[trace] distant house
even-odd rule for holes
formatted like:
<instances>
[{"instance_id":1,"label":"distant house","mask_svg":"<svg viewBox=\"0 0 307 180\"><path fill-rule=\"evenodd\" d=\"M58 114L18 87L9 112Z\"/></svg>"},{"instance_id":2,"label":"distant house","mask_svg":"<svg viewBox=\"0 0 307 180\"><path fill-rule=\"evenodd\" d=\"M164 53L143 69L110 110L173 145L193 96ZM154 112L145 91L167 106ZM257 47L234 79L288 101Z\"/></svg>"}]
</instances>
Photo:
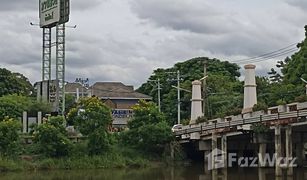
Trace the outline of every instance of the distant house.
<instances>
[{"instance_id":1,"label":"distant house","mask_svg":"<svg viewBox=\"0 0 307 180\"><path fill-rule=\"evenodd\" d=\"M94 96L100 98L106 105L112 109L113 123L113 127L125 127L128 121L132 116L133 113L131 108L141 100L149 100L153 99L149 96L135 91L133 86L125 85L120 82L97 82L89 87L82 90L82 86L77 83L70 83L66 84L65 89L66 93L72 94L76 94L78 88L79 90L79 97L82 97L82 92L84 93L84 97L87 96Z\"/></svg>"}]
</instances>

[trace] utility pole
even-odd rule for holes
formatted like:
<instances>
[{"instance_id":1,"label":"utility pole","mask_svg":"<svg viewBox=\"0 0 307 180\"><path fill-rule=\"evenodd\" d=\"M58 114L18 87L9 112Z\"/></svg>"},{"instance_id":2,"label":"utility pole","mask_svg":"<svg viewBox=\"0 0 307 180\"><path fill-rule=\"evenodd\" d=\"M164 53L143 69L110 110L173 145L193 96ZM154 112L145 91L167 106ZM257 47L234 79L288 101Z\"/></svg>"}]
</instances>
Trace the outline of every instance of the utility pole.
<instances>
[{"instance_id":1,"label":"utility pole","mask_svg":"<svg viewBox=\"0 0 307 180\"><path fill-rule=\"evenodd\" d=\"M154 88L157 86L158 94L158 108L160 113L161 111L161 91L159 91L163 88L161 88L160 79L159 78L156 80L147 80L150 82L154 82L155 83Z\"/></svg>"},{"instance_id":2,"label":"utility pole","mask_svg":"<svg viewBox=\"0 0 307 180\"><path fill-rule=\"evenodd\" d=\"M206 94L206 78L204 78L203 81L203 114L205 118L206 115L206 97L207 99ZM204 60L204 77L208 76L207 75L207 60Z\"/></svg>"},{"instance_id":3,"label":"utility pole","mask_svg":"<svg viewBox=\"0 0 307 180\"><path fill-rule=\"evenodd\" d=\"M161 89L160 84L160 80L159 77L157 81L158 85L158 104L159 112L161 112L161 98L160 95L161 97L160 91Z\"/></svg>"},{"instance_id":4,"label":"utility pole","mask_svg":"<svg viewBox=\"0 0 307 180\"><path fill-rule=\"evenodd\" d=\"M181 111L180 104L181 106L180 97L180 72L181 71L177 70L177 104L178 102L177 106L178 110L177 114L178 112L177 119L177 124L180 124L181 118Z\"/></svg>"}]
</instances>

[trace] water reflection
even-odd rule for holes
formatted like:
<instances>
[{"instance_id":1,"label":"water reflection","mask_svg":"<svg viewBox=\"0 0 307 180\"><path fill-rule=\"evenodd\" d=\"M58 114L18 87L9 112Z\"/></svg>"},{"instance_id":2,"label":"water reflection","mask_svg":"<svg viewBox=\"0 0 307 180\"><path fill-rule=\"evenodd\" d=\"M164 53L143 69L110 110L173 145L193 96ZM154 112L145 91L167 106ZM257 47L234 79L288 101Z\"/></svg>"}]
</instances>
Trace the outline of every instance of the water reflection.
<instances>
[{"instance_id":1,"label":"water reflection","mask_svg":"<svg viewBox=\"0 0 307 180\"><path fill-rule=\"evenodd\" d=\"M282 177L275 177L274 173L276 169L272 168L247 168L243 169L235 168L230 168L226 170L220 170L215 174L210 171L204 171L203 165L192 165L194 166L166 167L153 168L139 169L123 169L101 170L89 170L67 171L46 171L34 172L12 173L0 173L0 179L3 180L21 180L19 179L28 180L36 179L43 180L53 180L55 179L60 180L64 179L81 180L139 180L246 180L284 180L288 179L293 180L300 180L306 178L307 170L301 169L294 169L294 177L287 177L286 175Z\"/></svg>"}]
</instances>

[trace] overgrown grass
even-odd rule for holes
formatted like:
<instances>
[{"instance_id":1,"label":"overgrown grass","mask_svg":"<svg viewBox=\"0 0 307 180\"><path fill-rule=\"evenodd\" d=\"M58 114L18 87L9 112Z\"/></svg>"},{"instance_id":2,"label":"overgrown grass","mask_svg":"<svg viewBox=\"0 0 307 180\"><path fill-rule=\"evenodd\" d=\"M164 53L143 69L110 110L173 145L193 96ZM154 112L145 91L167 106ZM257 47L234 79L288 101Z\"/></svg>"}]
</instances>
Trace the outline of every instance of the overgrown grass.
<instances>
[{"instance_id":1,"label":"overgrown grass","mask_svg":"<svg viewBox=\"0 0 307 180\"><path fill-rule=\"evenodd\" d=\"M148 160L132 150L118 150L117 148L113 148L112 151L106 152L101 155L90 156L83 154L81 148L81 152L77 151L69 157L61 158L56 158L36 157L26 160L21 159L17 159L13 160L5 158L0 158L0 172L14 171L31 170L66 170L89 169L96 169L119 168L128 168L126 167L140 168L149 166L149 160ZM80 148L83 147L80 144Z\"/></svg>"}]
</instances>

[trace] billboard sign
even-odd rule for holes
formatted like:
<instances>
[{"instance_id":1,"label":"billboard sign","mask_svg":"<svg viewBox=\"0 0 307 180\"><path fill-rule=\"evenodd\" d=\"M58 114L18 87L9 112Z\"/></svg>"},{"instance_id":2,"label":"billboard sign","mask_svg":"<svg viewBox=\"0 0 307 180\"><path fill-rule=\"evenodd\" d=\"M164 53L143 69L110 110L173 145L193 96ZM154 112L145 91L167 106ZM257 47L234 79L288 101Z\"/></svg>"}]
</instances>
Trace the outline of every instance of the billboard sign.
<instances>
[{"instance_id":1,"label":"billboard sign","mask_svg":"<svg viewBox=\"0 0 307 180\"><path fill-rule=\"evenodd\" d=\"M39 13L40 23L40 27L52 27L56 25L60 20L60 0L39 0Z\"/></svg>"}]
</instances>

